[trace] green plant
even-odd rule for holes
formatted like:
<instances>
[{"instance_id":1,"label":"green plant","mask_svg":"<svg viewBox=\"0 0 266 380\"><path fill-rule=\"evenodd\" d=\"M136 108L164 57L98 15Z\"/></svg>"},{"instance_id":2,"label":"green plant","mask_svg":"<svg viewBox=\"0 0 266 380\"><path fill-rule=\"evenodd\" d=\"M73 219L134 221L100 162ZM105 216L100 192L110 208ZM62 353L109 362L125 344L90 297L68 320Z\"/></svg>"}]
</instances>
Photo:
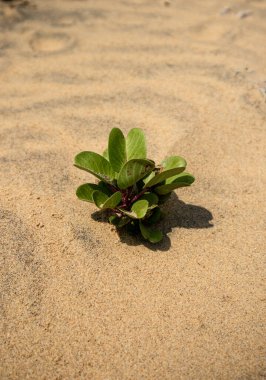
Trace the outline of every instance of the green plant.
<instances>
[{"instance_id":1,"label":"green plant","mask_svg":"<svg viewBox=\"0 0 266 380\"><path fill-rule=\"evenodd\" d=\"M157 244L162 238L162 232L155 229L151 226L161 219L160 205L166 201L174 189L191 185L194 181L194 177L190 174L184 172L186 165L184 158L177 156L172 156L165 159L160 165L156 166L154 161L146 158L146 143L143 131L138 128L131 129L125 139L121 130L113 127L109 136L108 147L102 155L89 151L80 152L75 158L75 166L92 174L99 180L97 184L87 183L79 186L76 192L77 197L81 200L93 203L101 210L110 209L109 222L119 228L128 225L138 227L144 239Z\"/></svg>"}]
</instances>

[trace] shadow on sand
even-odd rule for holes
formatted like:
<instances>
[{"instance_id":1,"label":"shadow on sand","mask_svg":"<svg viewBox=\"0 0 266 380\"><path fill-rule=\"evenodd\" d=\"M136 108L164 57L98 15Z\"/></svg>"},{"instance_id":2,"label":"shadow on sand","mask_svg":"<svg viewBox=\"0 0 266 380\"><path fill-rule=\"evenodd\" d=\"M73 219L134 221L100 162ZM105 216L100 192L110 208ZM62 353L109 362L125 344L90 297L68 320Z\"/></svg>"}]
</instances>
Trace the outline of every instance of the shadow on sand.
<instances>
[{"instance_id":1,"label":"shadow on sand","mask_svg":"<svg viewBox=\"0 0 266 380\"><path fill-rule=\"evenodd\" d=\"M144 245L148 248L154 251L167 251L171 246L171 240L167 235L175 228L198 229L204 229L213 227L212 221L213 217L211 212L204 207L185 203L179 199L174 192L168 201L162 208L165 217L163 219L158 225L159 229L161 229L164 235L163 240L157 244L152 244L144 240L139 233L133 233L125 227L117 232L120 238L121 242L133 246ZM93 220L101 222L108 222L107 214L100 211L98 211L92 214Z\"/></svg>"}]
</instances>

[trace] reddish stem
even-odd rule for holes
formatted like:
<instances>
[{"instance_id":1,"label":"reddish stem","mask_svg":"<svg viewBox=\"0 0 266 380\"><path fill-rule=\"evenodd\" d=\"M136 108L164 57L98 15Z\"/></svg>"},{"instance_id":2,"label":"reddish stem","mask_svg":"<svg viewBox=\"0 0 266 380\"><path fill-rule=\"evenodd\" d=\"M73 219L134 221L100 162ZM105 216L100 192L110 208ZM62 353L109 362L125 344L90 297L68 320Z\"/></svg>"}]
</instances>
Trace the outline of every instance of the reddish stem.
<instances>
[{"instance_id":1,"label":"reddish stem","mask_svg":"<svg viewBox=\"0 0 266 380\"><path fill-rule=\"evenodd\" d=\"M132 204L140 198L145 192L150 191L148 190L150 189L146 188L144 189L131 200L131 204Z\"/></svg>"}]
</instances>

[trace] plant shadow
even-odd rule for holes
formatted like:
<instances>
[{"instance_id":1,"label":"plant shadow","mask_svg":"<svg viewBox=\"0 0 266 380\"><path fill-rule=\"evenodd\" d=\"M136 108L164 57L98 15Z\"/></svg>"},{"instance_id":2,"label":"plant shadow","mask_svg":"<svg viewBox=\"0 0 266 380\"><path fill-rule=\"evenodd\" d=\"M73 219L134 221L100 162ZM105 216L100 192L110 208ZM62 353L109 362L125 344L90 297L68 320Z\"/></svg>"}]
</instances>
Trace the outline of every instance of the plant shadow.
<instances>
[{"instance_id":1,"label":"plant shadow","mask_svg":"<svg viewBox=\"0 0 266 380\"><path fill-rule=\"evenodd\" d=\"M165 216L162 221L158 223L158 227L162 230L164 237L160 243L154 244L150 243L143 239L139 232L133 232L126 227L117 230L121 242L131 246L145 245L148 248L153 251L166 251L170 249L171 245L171 241L168 235L174 228L199 229L204 229L213 227L212 221L213 217L211 212L202 206L188 204L178 199L177 195L173 193L168 201L162 206L162 210ZM108 212L97 211L92 214L93 220L101 222L108 222Z\"/></svg>"}]
</instances>

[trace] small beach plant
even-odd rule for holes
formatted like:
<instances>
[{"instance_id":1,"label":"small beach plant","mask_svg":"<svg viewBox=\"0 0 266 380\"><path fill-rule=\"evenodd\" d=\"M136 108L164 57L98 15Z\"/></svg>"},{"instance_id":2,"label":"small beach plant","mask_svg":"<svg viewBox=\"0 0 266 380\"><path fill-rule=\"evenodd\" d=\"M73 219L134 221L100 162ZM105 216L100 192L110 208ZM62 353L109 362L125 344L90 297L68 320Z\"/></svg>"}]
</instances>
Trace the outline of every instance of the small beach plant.
<instances>
[{"instance_id":1,"label":"small beach plant","mask_svg":"<svg viewBox=\"0 0 266 380\"><path fill-rule=\"evenodd\" d=\"M84 151L76 155L74 165L80 169L87 171L98 179L97 183L85 183L78 187L76 194L80 200L93 203L101 210L109 210L109 222L119 229L127 225L138 228L144 239L152 243L158 243L162 238L162 232L152 226L161 219L161 211L160 207L170 196L172 191L181 187L190 186L194 181L194 177L185 171L186 165L185 159L179 156L171 156L164 159L160 165L156 165L154 161L147 158L145 135L141 129L137 128L131 129L126 138L120 128L113 128L109 135L108 146L102 155L89 151Z\"/></svg>"}]
</instances>

